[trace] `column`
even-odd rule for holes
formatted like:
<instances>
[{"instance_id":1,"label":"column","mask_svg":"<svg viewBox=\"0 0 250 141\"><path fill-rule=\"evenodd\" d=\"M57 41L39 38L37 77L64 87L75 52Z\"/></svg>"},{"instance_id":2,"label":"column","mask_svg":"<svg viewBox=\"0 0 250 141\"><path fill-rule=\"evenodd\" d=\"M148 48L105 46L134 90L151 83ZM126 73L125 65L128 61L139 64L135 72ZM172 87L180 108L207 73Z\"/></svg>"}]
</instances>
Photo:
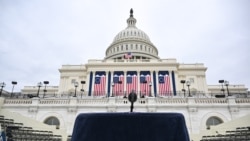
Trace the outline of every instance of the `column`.
<instances>
[{"instance_id":1,"label":"column","mask_svg":"<svg viewBox=\"0 0 250 141\"><path fill-rule=\"evenodd\" d=\"M137 86L138 90L137 88L137 95L139 99L140 96L140 71L137 71Z\"/></svg>"},{"instance_id":2,"label":"column","mask_svg":"<svg viewBox=\"0 0 250 141\"><path fill-rule=\"evenodd\" d=\"M155 71L156 73L156 91L157 89L156 94L156 98L158 96L159 88L159 79L158 81L159 77L158 78L159 74L159 70Z\"/></svg>"},{"instance_id":3,"label":"column","mask_svg":"<svg viewBox=\"0 0 250 141\"><path fill-rule=\"evenodd\" d=\"M90 90L89 88L90 84L90 73L91 72L87 71L87 74L85 82L86 82L84 86L84 91L85 89L84 94L87 96Z\"/></svg>"},{"instance_id":4,"label":"column","mask_svg":"<svg viewBox=\"0 0 250 141\"><path fill-rule=\"evenodd\" d=\"M175 76L178 75L173 71L171 71L171 77L173 84L173 92L175 96L176 94L176 80L174 79L179 78Z\"/></svg>"},{"instance_id":5,"label":"column","mask_svg":"<svg viewBox=\"0 0 250 141\"><path fill-rule=\"evenodd\" d=\"M128 95L126 88L127 80L127 79L126 75L127 77L127 71L124 71L124 83L123 81L124 85L124 93L127 97Z\"/></svg>"},{"instance_id":6,"label":"column","mask_svg":"<svg viewBox=\"0 0 250 141\"><path fill-rule=\"evenodd\" d=\"M108 76L109 72L107 71L105 71L106 82L105 89L105 95L103 96L107 97L108 95Z\"/></svg>"},{"instance_id":7,"label":"column","mask_svg":"<svg viewBox=\"0 0 250 141\"><path fill-rule=\"evenodd\" d=\"M173 88L172 73L171 72L173 71L168 71L169 75L170 84L171 92L171 96L173 96L174 95Z\"/></svg>"},{"instance_id":8,"label":"column","mask_svg":"<svg viewBox=\"0 0 250 141\"><path fill-rule=\"evenodd\" d=\"M154 81L153 76L153 71L151 69L150 74L151 80L150 84L151 83L149 96L154 96L154 92L153 88L154 84L153 81L154 83L153 79Z\"/></svg>"},{"instance_id":9,"label":"column","mask_svg":"<svg viewBox=\"0 0 250 141\"><path fill-rule=\"evenodd\" d=\"M113 84L113 81L114 71L111 71L111 96L114 96L114 92L112 84Z\"/></svg>"},{"instance_id":10,"label":"column","mask_svg":"<svg viewBox=\"0 0 250 141\"><path fill-rule=\"evenodd\" d=\"M93 91L94 93L94 89L95 79L96 71L92 71L92 77L91 90L93 90L89 93L92 95L89 95L93 97L94 95Z\"/></svg>"}]
</instances>

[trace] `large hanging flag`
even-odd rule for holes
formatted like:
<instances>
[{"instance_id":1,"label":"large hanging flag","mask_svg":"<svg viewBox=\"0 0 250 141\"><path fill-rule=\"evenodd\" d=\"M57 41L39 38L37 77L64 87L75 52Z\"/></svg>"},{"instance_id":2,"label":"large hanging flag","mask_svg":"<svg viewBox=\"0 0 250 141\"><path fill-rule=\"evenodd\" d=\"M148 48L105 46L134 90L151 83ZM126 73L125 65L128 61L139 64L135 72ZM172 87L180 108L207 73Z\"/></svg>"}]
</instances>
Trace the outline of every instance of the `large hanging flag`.
<instances>
[{"instance_id":1,"label":"large hanging flag","mask_svg":"<svg viewBox=\"0 0 250 141\"><path fill-rule=\"evenodd\" d=\"M171 90L170 79L168 74L164 74L163 76L163 74L159 74L158 79L159 91L159 95L162 96L167 96L171 95Z\"/></svg>"},{"instance_id":2,"label":"large hanging flag","mask_svg":"<svg viewBox=\"0 0 250 141\"><path fill-rule=\"evenodd\" d=\"M114 75L113 80L114 85L113 86L113 92L115 96L123 96L124 88L124 77L121 73L121 75Z\"/></svg>"},{"instance_id":3,"label":"large hanging flag","mask_svg":"<svg viewBox=\"0 0 250 141\"><path fill-rule=\"evenodd\" d=\"M132 54L133 53L129 52L125 54L124 57L126 59L131 59L132 58Z\"/></svg>"},{"instance_id":4,"label":"large hanging flag","mask_svg":"<svg viewBox=\"0 0 250 141\"><path fill-rule=\"evenodd\" d=\"M137 83L137 75L136 74L132 75L128 74L127 77L127 83L126 87L127 95L128 95L132 92L133 92L137 93L138 89L137 88L138 81Z\"/></svg>"},{"instance_id":5,"label":"large hanging flag","mask_svg":"<svg viewBox=\"0 0 250 141\"><path fill-rule=\"evenodd\" d=\"M149 95L151 91L150 89L151 77L149 74L145 75L141 74L140 77L140 86L141 96L149 96Z\"/></svg>"},{"instance_id":6,"label":"large hanging flag","mask_svg":"<svg viewBox=\"0 0 250 141\"><path fill-rule=\"evenodd\" d=\"M104 74L100 75L97 74L95 77L94 88L94 96L105 96L105 92L106 88L105 90L106 86L106 76Z\"/></svg>"}]
</instances>

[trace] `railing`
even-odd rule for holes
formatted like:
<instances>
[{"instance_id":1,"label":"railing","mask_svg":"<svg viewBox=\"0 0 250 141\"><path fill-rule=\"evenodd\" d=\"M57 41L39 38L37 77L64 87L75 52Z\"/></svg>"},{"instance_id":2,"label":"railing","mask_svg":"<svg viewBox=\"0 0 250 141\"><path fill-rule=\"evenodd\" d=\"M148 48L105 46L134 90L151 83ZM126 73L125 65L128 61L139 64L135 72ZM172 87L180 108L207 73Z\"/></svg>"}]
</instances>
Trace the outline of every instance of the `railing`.
<instances>
[{"instance_id":1,"label":"railing","mask_svg":"<svg viewBox=\"0 0 250 141\"><path fill-rule=\"evenodd\" d=\"M70 100L68 99L40 99L39 102L39 104L69 104L70 102Z\"/></svg>"},{"instance_id":2,"label":"railing","mask_svg":"<svg viewBox=\"0 0 250 141\"><path fill-rule=\"evenodd\" d=\"M4 104L32 104L32 99L5 99L4 102Z\"/></svg>"},{"instance_id":3,"label":"railing","mask_svg":"<svg viewBox=\"0 0 250 141\"><path fill-rule=\"evenodd\" d=\"M121 105L128 104L130 103L128 99L127 98L119 97L104 97L100 98L96 97L87 97L79 98L75 97L65 98L49 98L45 99L35 97L37 98L32 98L28 99L28 98L24 99L22 98L18 99L10 98L5 98L4 103L6 105L32 105L36 104L47 105L67 105L71 104L84 105L91 105L91 104L95 105L100 104L100 105L107 104L114 104ZM225 105L230 103L235 104L250 104L250 98L199 98L189 97L185 98L175 97L165 97L167 98L161 97L146 97L144 98L138 98L135 104L139 104L146 105L150 103L151 104L160 104L158 105L165 104L175 104L179 105L196 104L207 104L205 105L212 104L220 104Z\"/></svg>"},{"instance_id":4,"label":"railing","mask_svg":"<svg viewBox=\"0 0 250 141\"><path fill-rule=\"evenodd\" d=\"M242 103L240 104L247 103L249 104L250 102L250 98L238 98L234 100L236 101L235 102L239 104Z\"/></svg>"},{"instance_id":5,"label":"railing","mask_svg":"<svg viewBox=\"0 0 250 141\"><path fill-rule=\"evenodd\" d=\"M105 60L97 60L91 59L93 60L89 60L88 63L101 63L105 62L109 63L116 62L120 63L123 62L140 62L138 63L145 62L161 62L172 63L176 63L176 59L121 59ZM197 64L201 66L203 65L199 64ZM195 66L197 66L196 64Z\"/></svg>"},{"instance_id":6,"label":"railing","mask_svg":"<svg viewBox=\"0 0 250 141\"><path fill-rule=\"evenodd\" d=\"M40 93L38 97L47 99L48 98L69 98L73 96L83 99L87 97L90 97L89 94L94 97L108 97L108 95L111 96L119 97L128 96L130 93L126 91L120 92L116 92L112 91L108 92L105 91L101 92L102 91L95 92L93 91L89 93L89 91L85 91L83 92L79 91L73 92L64 91L57 94L58 93L46 93L45 95L42 93ZM141 91L136 91L135 93L137 94L138 98L142 97L144 94L144 96L148 96L152 95L153 96L167 98L171 98L175 97L184 98L189 97L189 93L188 92L184 93L181 91L176 91L176 93L175 93L172 91L164 93L160 93L158 92L154 93L152 90L151 92L149 91L145 92ZM202 91L195 91L197 92L192 92L190 93L191 97L196 98L213 98L219 96L223 96L223 94L221 93L206 93ZM13 97L10 97L10 94L3 94L2 97L6 97L15 99L24 98L24 99L28 98L37 97L37 93L22 94L20 93L15 93L11 96ZM250 97L250 94L248 93L235 93L231 92L229 97L244 98ZM228 96L224 94L224 98Z\"/></svg>"},{"instance_id":7,"label":"railing","mask_svg":"<svg viewBox=\"0 0 250 141\"><path fill-rule=\"evenodd\" d=\"M166 98L168 99L164 98L157 98L156 101L157 104L187 104L188 103L187 99L183 98Z\"/></svg>"},{"instance_id":8,"label":"railing","mask_svg":"<svg viewBox=\"0 0 250 141\"><path fill-rule=\"evenodd\" d=\"M108 103L108 99L106 98L98 99L94 98L92 99L79 99L77 100L77 104L107 104Z\"/></svg>"},{"instance_id":9,"label":"railing","mask_svg":"<svg viewBox=\"0 0 250 141\"><path fill-rule=\"evenodd\" d=\"M213 104L217 103L222 104L227 104L228 102L229 101L225 98L220 98L222 99L218 98L197 98L196 100L195 98L195 103L199 103L204 104L202 103L206 104L204 103L208 104L213 103Z\"/></svg>"}]
</instances>

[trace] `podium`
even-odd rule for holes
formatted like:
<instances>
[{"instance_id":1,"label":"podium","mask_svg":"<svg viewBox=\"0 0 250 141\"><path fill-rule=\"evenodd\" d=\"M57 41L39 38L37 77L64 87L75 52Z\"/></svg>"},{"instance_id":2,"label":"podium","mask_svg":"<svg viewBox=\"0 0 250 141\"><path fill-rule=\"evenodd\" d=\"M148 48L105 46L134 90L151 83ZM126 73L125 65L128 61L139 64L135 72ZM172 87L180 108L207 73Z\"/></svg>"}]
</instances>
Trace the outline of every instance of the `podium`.
<instances>
[{"instance_id":1,"label":"podium","mask_svg":"<svg viewBox=\"0 0 250 141\"><path fill-rule=\"evenodd\" d=\"M189 141L189 135L186 127L185 120L183 115L179 113L86 113L78 115L75 121L72 137L71 141Z\"/></svg>"}]
</instances>

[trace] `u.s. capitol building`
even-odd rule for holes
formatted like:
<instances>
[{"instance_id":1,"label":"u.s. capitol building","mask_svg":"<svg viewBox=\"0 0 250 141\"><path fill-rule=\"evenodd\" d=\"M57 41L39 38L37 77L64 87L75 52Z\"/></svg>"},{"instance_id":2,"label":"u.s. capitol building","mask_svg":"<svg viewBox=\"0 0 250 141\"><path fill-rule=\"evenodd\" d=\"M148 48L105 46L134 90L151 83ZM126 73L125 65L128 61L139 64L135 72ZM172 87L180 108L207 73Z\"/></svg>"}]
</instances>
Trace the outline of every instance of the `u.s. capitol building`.
<instances>
[{"instance_id":1,"label":"u.s. capitol building","mask_svg":"<svg viewBox=\"0 0 250 141\"><path fill-rule=\"evenodd\" d=\"M43 82L36 86L25 86L22 90L22 95L28 95L24 98L10 98L6 97L3 102L1 109L7 110L39 121L45 123L55 125L62 130L66 130L68 135L72 135L72 130L76 116L80 113L99 112L129 112L130 103L127 98L130 93L136 93L138 98L134 106L134 112L173 112L182 113L185 117L186 123L191 137L209 129L213 125L224 123L250 114L250 101L248 89L243 85L229 85L226 80L220 80L221 84L215 85L208 85L206 82L206 72L207 68L201 63L188 64L178 63L177 60L172 58L162 59L158 56L158 49L151 41L148 35L143 31L136 27L136 20L131 9L129 18L127 20L127 27L115 36L112 43L107 48L105 54L105 58L100 60L89 60L85 65L64 65L59 69L60 75L60 82L59 86L51 86Z\"/></svg>"}]
</instances>

